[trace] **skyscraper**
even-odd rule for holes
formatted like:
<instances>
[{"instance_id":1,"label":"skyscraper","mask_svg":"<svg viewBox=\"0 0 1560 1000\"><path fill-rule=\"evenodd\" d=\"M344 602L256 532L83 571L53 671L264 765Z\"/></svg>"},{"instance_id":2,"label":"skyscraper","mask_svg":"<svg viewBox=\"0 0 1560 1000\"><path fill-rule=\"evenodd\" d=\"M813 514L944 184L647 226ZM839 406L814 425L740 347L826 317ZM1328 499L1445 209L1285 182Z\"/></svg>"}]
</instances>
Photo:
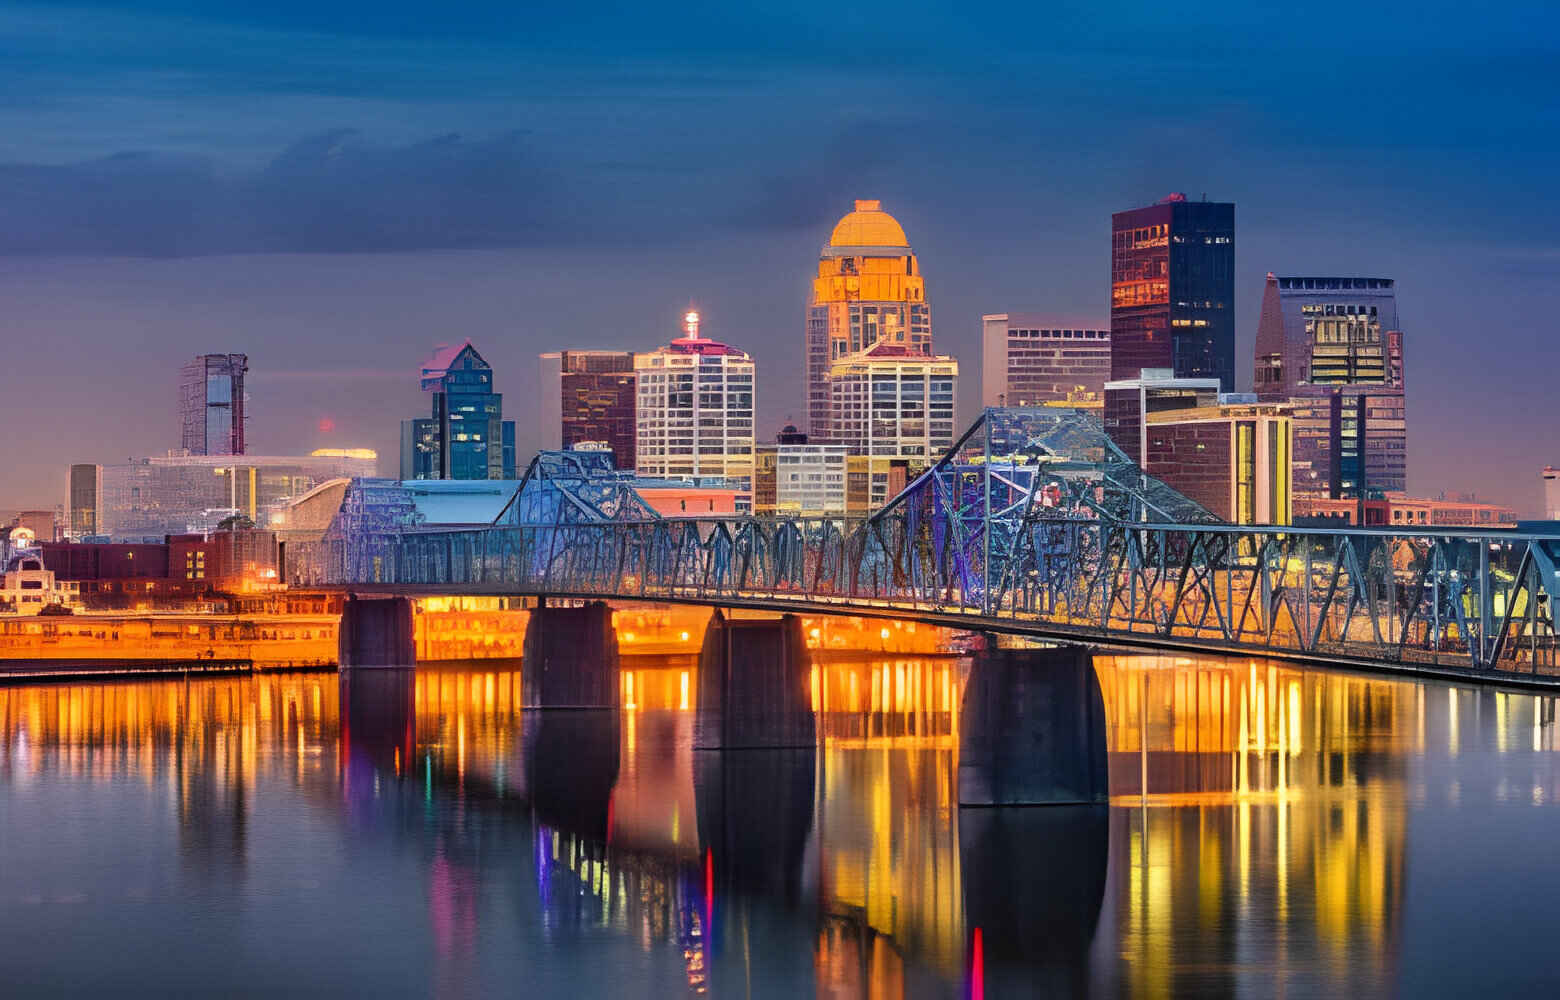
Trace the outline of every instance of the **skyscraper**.
<instances>
[{"instance_id":1,"label":"skyscraper","mask_svg":"<svg viewBox=\"0 0 1560 1000\"><path fill-rule=\"evenodd\" d=\"M543 377L543 419L550 447L568 449L587 443L603 443L613 454L614 466L619 469L634 469L636 453L636 377L633 351L566 350L541 355Z\"/></svg>"},{"instance_id":2,"label":"skyscraper","mask_svg":"<svg viewBox=\"0 0 1560 1000\"><path fill-rule=\"evenodd\" d=\"M1234 390L1234 204L1187 200L1183 194L1173 194L1153 206L1113 214L1112 251L1111 380L1139 379L1142 368L1170 369L1175 378L1216 377L1225 392Z\"/></svg>"},{"instance_id":3,"label":"skyscraper","mask_svg":"<svg viewBox=\"0 0 1560 1000\"><path fill-rule=\"evenodd\" d=\"M443 346L421 368L420 385L431 397L431 417L402 421L400 474L402 479L515 479L515 424L502 419L502 395L494 392L491 367L467 340L459 346Z\"/></svg>"},{"instance_id":4,"label":"skyscraper","mask_svg":"<svg viewBox=\"0 0 1560 1000\"><path fill-rule=\"evenodd\" d=\"M182 448L191 455L241 455L245 453L245 374L247 370L247 356L243 354L209 354L196 357L181 368L180 389L180 405L182 432Z\"/></svg>"},{"instance_id":5,"label":"skyscraper","mask_svg":"<svg viewBox=\"0 0 1560 1000\"><path fill-rule=\"evenodd\" d=\"M1293 402L1295 409L1295 488L1297 496L1338 499L1377 497L1406 490L1406 412L1404 338L1399 326L1394 280L1385 278L1280 276L1267 274L1254 358L1254 386L1260 400Z\"/></svg>"},{"instance_id":6,"label":"skyscraper","mask_svg":"<svg viewBox=\"0 0 1560 1000\"><path fill-rule=\"evenodd\" d=\"M843 217L833 229L829 243L822 248L807 312L804 358L809 437L814 444L832 441L830 367L836 360L883 343L891 343L921 355L932 354L931 317L919 265L900 224L874 200L856 200L854 210Z\"/></svg>"},{"instance_id":7,"label":"skyscraper","mask_svg":"<svg viewBox=\"0 0 1560 1000\"><path fill-rule=\"evenodd\" d=\"M70 500L69 529L72 539L98 535L98 512L101 504L100 493L100 466L93 464L73 464L69 472L69 496Z\"/></svg>"},{"instance_id":8,"label":"skyscraper","mask_svg":"<svg viewBox=\"0 0 1560 1000\"><path fill-rule=\"evenodd\" d=\"M1268 273L1257 334L1253 389L1262 400L1284 400L1300 394L1309 386L1364 385L1403 388L1402 342L1393 279L1357 277L1281 277Z\"/></svg>"},{"instance_id":9,"label":"skyscraper","mask_svg":"<svg viewBox=\"0 0 1560 1000\"><path fill-rule=\"evenodd\" d=\"M872 347L837 359L830 367L832 444L845 444L852 455L867 456L869 472L869 504L875 509L891 498L896 468L913 473L928 467L952 447L955 430L955 387L958 365L952 357L924 355L905 343L881 342Z\"/></svg>"},{"instance_id":10,"label":"skyscraper","mask_svg":"<svg viewBox=\"0 0 1560 1000\"><path fill-rule=\"evenodd\" d=\"M1079 398L1098 399L1111 372L1111 345L1109 329L1082 329L1059 324L1037 316L1017 314L983 315L982 399L985 407L1038 406L1048 402L1070 402Z\"/></svg>"},{"instance_id":11,"label":"skyscraper","mask_svg":"<svg viewBox=\"0 0 1560 1000\"><path fill-rule=\"evenodd\" d=\"M694 310L684 316L685 334L658 350L635 355L637 429L634 467L640 476L663 478L720 479L745 494L738 500L741 511L751 510L754 469L754 362L745 351L700 335L700 315Z\"/></svg>"},{"instance_id":12,"label":"skyscraper","mask_svg":"<svg viewBox=\"0 0 1560 1000\"><path fill-rule=\"evenodd\" d=\"M1544 515L1547 520L1560 520L1560 471L1550 466L1546 466L1541 472L1541 477L1544 489Z\"/></svg>"}]
</instances>

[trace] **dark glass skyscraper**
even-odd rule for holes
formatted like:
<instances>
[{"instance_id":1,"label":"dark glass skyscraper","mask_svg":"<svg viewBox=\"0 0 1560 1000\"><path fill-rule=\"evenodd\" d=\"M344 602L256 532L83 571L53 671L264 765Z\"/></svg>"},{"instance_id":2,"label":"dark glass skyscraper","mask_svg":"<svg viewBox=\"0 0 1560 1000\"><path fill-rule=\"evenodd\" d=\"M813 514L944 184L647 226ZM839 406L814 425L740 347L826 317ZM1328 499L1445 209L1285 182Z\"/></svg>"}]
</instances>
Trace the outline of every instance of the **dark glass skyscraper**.
<instances>
[{"instance_id":1,"label":"dark glass skyscraper","mask_svg":"<svg viewBox=\"0 0 1560 1000\"><path fill-rule=\"evenodd\" d=\"M69 529L72 539L98 535L98 513L100 505L100 467L94 464L72 464L69 471L69 494L70 500Z\"/></svg>"},{"instance_id":2,"label":"dark glass skyscraper","mask_svg":"<svg viewBox=\"0 0 1560 1000\"><path fill-rule=\"evenodd\" d=\"M401 440L401 479L515 479L515 422L502 420L502 395L493 391L492 368L468 341L457 347L443 347L421 368L421 388L432 395L431 417L403 421Z\"/></svg>"},{"instance_id":3,"label":"dark glass skyscraper","mask_svg":"<svg viewBox=\"0 0 1560 1000\"><path fill-rule=\"evenodd\" d=\"M243 354L210 354L196 357L181 368L180 401L183 450L192 455L245 455L245 403L244 378L247 371L247 356Z\"/></svg>"},{"instance_id":4,"label":"dark glass skyscraper","mask_svg":"<svg viewBox=\"0 0 1560 1000\"><path fill-rule=\"evenodd\" d=\"M636 380L634 351L566 350L555 354L542 355L544 362L556 362L557 375L547 369L543 378L558 378L559 407L557 412L546 414L544 419L560 421L559 445L566 450L587 442L604 443L611 450L616 469L636 468Z\"/></svg>"},{"instance_id":5,"label":"dark glass skyscraper","mask_svg":"<svg viewBox=\"0 0 1560 1000\"><path fill-rule=\"evenodd\" d=\"M1182 195L1174 194L1152 206L1114 214L1112 252L1111 379L1137 379L1143 369L1171 369L1176 378L1217 378L1224 392L1234 390L1234 204L1188 200Z\"/></svg>"}]
</instances>

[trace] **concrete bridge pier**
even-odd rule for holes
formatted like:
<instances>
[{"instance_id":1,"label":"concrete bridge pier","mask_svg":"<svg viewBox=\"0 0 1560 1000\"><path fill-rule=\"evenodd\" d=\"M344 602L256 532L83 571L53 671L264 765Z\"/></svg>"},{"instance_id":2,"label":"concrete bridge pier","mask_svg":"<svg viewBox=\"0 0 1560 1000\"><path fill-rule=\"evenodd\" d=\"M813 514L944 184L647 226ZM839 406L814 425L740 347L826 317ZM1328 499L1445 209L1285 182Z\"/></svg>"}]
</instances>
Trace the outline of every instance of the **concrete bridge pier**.
<instances>
[{"instance_id":1,"label":"concrete bridge pier","mask_svg":"<svg viewBox=\"0 0 1560 1000\"><path fill-rule=\"evenodd\" d=\"M618 709L620 705L619 649L611 609L599 601L576 607L540 605L530 614L524 639L522 669L523 700L526 708Z\"/></svg>"},{"instance_id":2,"label":"concrete bridge pier","mask_svg":"<svg viewBox=\"0 0 1560 1000\"><path fill-rule=\"evenodd\" d=\"M527 798L539 821L604 843L608 832L610 795L619 773L620 701L619 652L611 609L600 601L577 607L540 605L530 614L523 647L522 686L525 714L523 729Z\"/></svg>"},{"instance_id":3,"label":"concrete bridge pier","mask_svg":"<svg viewBox=\"0 0 1560 1000\"><path fill-rule=\"evenodd\" d=\"M961 806L1042 805L1106 803L1108 799L1105 714L1102 695L1087 647L1066 646L1052 649L1015 650L991 649L976 656L965 690L960 721L959 800Z\"/></svg>"},{"instance_id":4,"label":"concrete bridge pier","mask_svg":"<svg viewBox=\"0 0 1560 1000\"><path fill-rule=\"evenodd\" d=\"M417 663L413 631L413 607L411 599L405 597L361 598L349 595L345 601L338 631L338 664L341 668L356 667L412 667Z\"/></svg>"},{"instance_id":5,"label":"concrete bridge pier","mask_svg":"<svg viewBox=\"0 0 1560 1000\"><path fill-rule=\"evenodd\" d=\"M706 631L699 661L697 709L694 744L696 749L749 749L814 748L817 731L811 702L810 665L800 620L794 615L762 620L728 619L717 609Z\"/></svg>"}]
</instances>

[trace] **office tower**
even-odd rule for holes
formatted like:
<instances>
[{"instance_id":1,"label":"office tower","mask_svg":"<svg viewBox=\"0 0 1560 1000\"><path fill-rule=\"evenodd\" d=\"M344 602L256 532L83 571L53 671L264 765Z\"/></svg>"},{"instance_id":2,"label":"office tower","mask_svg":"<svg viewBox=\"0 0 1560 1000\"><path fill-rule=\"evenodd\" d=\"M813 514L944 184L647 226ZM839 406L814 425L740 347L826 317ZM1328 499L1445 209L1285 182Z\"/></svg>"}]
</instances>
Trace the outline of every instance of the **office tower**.
<instances>
[{"instance_id":1,"label":"office tower","mask_svg":"<svg viewBox=\"0 0 1560 1000\"><path fill-rule=\"evenodd\" d=\"M1295 405L1295 487L1298 496L1338 499L1373 497L1406 490L1406 416L1404 336L1400 328L1392 278L1279 276L1268 273L1257 335L1254 382L1258 398L1267 401L1289 400Z\"/></svg>"},{"instance_id":2,"label":"office tower","mask_svg":"<svg viewBox=\"0 0 1560 1000\"><path fill-rule=\"evenodd\" d=\"M542 419L548 448L572 449L584 444L599 443L612 452L616 469L634 469L636 430L634 353L629 351L567 350L542 354Z\"/></svg>"},{"instance_id":3,"label":"office tower","mask_svg":"<svg viewBox=\"0 0 1560 1000\"><path fill-rule=\"evenodd\" d=\"M1173 194L1154 205L1112 215L1112 245L1111 380L1137 379L1143 369L1170 369L1177 378L1216 378L1225 393L1234 390L1234 204L1187 200L1184 195Z\"/></svg>"},{"instance_id":4,"label":"office tower","mask_svg":"<svg viewBox=\"0 0 1560 1000\"><path fill-rule=\"evenodd\" d=\"M420 386L431 398L431 417L402 421L400 474L402 479L515 479L515 422L502 420L502 395L494 391L492 369L468 340L458 346L442 346L421 368Z\"/></svg>"},{"instance_id":5,"label":"office tower","mask_svg":"<svg viewBox=\"0 0 1560 1000\"><path fill-rule=\"evenodd\" d=\"M1293 425L1286 404L1228 404L1150 411L1144 423L1145 459L1141 468L1231 524L1291 524L1292 471L1291 456Z\"/></svg>"},{"instance_id":6,"label":"office tower","mask_svg":"<svg viewBox=\"0 0 1560 1000\"><path fill-rule=\"evenodd\" d=\"M1295 420L1295 495L1310 498L1352 498L1375 497L1406 490L1406 424L1403 392L1395 389L1375 389L1359 386L1306 389L1288 401Z\"/></svg>"},{"instance_id":7,"label":"office tower","mask_svg":"<svg viewBox=\"0 0 1560 1000\"><path fill-rule=\"evenodd\" d=\"M834 360L829 369L832 439L827 443L847 445L851 453L869 457L869 495L871 507L879 507L890 497L895 467L923 469L952 448L954 432L954 397L958 366L952 357L926 355L906 343L886 342Z\"/></svg>"},{"instance_id":8,"label":"office tower","mask_svg":"<svg viewBox=\"0 0 1560 1000\"><path fill-rule=\"evenodd\" d=\"M98 511L100 507L100 467L93 464L73 464L69 471L69 497L70 501L69 526L71 538L80 538L98 534Z\"/></svg>"},{"instance_id":9,"label":"office tower","mask_svg":"<svg viewBox=\"0 0 1560 1000\"><path fill-rule=\"evenodd\" d=\"M1267 274L1256 344L1254 389L1262 400L1284 400L1303 393L1309 386L1366 385L1403 389L1402 341L1393 279L1357 277L1290 277Z\"/></svg>"},{"instance_id":10,"label":"office tower","mask_svg":"<svg viewBox=\"0 0 1560 1000\"><path fill-rule=\"evenodd\" d=\"M241 455L245 453L245 424L246 416L245 375L247 371L247 356L243 354L209 354L196 357L181 368L180 405L182 432L182 448L190 455Z\"/></svg>"},{"instance_id":11,"label":"office tower","mask_svg":"<svg viewBox=\"0 0 1560 1000\"><path fill-rule=\"evenodd\" d=\"M1544 493L1544 518L1551 520L1560 520L1560 471L1551 466L1547 466L1541 471Z\"/></svg>"},{"instance_id":12,"label":"office tower","mask_svg":"<svg viewBox=\"0 0 1560 1000\"><path fill-rule=\"evenodd\" d=\"M751 510L754 469L754 363L746 352L700 335L700 315L692 310L684 316L685 334L662 348L635 356L637 430L635 469L640 476L661 478L718 479L741 491L740 509Z\"/></svg>"},{"instance_id":13,"label":"office tower","mask_svg":"<svg viewBox=\"0 0 1560 1000\"><path fill-rule=\"evenodd\" d=\"M836 360L886 342L925 356L933 352L930 311L918 262L899 223L874 200L856 200L854 210L843 217L833 229L829 243L822 248L807 312L804 358L808 430L814 444L833 440L831 420L830 367Z\"/></svg>"},{"instance_id":14,"label":"office tower","mask_svg":"<svg viewBox=\"0 0 1560 1000\"><path fill-rule=\"evenodd\" d=\"M1135 463L1142 467L1148 447L1146 418L1159 412L1215 406L1219 402L1220 382L1211 378L1174 378L1167 369L1143 369L1139 378L1108 381L1104 386L1104 428L1108 437Z\"/></svg>"},{"instance_id":15,"label":"office tower","mask_svg":"<svg viewBox=\"0 0 1560 1000\"><path fill-rule=\"evenodd\" d=\"M1056 324L1038 316L1015 314L983 315L982 398L985 407L1018 406L1039 406L1048 402L1069 403L1098 400L1111 373L1111 345L1109 329L1079 328Z\"/></svg>"}]
</instances>

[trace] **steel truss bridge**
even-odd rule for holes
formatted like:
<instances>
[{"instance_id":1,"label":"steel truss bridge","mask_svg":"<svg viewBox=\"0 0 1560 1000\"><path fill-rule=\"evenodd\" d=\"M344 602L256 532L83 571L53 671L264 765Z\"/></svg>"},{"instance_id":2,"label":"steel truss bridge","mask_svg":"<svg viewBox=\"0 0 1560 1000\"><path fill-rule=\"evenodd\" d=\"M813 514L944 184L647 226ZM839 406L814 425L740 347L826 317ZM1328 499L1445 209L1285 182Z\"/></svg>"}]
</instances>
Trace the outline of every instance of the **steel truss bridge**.
<instances>
[{"instance_id":1,"label":"steel truss bridge","mask_svg":"<svg viewBox=\"0 0 1560 1000\"><path fill-rule=\"evenodd\" d=\"M1476 531L1231 525L1135 467L1089 415L1064 408L987 409L953 449L883 509L864 519L790 516L657 517L603 453L541 452L514 496L493 524L471 527L427 526L393 480L357 480L321 541L288 547L290 583L378 592L533 595L686 602L800 611L884 615L1063 639L1290 658L1560 685L1554 594L1560 591L1560 537Z\"/></svg>"}]
</instances>

